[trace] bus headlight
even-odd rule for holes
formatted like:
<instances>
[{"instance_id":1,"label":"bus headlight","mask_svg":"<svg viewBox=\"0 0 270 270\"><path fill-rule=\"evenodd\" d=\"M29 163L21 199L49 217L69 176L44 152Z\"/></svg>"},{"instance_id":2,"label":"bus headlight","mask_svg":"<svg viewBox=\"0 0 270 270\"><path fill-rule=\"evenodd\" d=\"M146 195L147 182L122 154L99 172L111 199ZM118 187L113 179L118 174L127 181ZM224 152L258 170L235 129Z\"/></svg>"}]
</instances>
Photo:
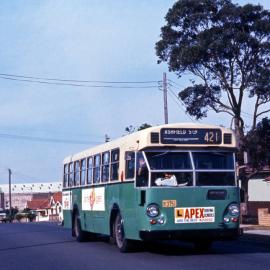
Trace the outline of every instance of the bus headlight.
<instances>
[{"instance_id":1,"label":"bus headlight","mask_svg":"<svg viewBox=\"0 0 270 270\"><path fill-rule=\"evenodd\" d=\"M150 204L150 206L149 204L146 210L146 214L150 217L152 218L153 217L157 217L159 214L159 209L158 205L154 204Z\"/></svg>"},{"instance_id":2,"label":"bus headlight","mask_svg":"<svg viewBox=\"0 0 270 270\"><path fill-rule=\"evenodd\" d=\"M240 214L240 210L238 205L236 204L231 204L228 208L229 214L234 217L238 217Z\"/></svg>"}]
</instances>

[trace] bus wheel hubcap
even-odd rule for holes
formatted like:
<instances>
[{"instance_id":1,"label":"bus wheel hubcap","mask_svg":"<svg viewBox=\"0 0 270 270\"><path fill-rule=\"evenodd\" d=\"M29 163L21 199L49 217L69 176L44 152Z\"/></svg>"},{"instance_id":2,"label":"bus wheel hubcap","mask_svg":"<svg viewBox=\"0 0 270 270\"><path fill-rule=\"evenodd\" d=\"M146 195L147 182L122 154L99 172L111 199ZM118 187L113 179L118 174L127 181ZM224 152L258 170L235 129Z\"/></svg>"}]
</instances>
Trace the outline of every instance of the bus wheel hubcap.
<instances>
[{"instance_id":1,"label":"bus wheel hubcap","mask_svg":"<svg viewBox=\"0 0 270 270\"><path fill-rule=\"evenodd\" d=\"M117 220L116 229L116 238L118 246L120 246L120 248L123 244L123 237L124 239L123 230L123 222L121 217L120 216Z\"/></svg>"}]
</instances>

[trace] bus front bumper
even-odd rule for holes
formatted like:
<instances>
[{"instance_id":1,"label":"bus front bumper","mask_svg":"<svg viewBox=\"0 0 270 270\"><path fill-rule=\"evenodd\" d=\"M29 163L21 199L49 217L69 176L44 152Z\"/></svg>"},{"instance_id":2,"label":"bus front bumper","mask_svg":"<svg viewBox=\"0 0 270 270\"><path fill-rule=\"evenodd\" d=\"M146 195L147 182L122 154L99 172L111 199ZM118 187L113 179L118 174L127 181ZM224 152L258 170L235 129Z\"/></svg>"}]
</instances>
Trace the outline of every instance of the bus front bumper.
<instances>
[{"instance_id":1,"label":"bus front bumper","mask_svg":"<svg viewBox=\"0 0 270 270\"><path fill-rule=\"evenodd\" d=\"M155 231L140 231L139 235L142 240L181 240L186 241L209 240L234 240L238 238L241 234L241 232L239 228L235 228L237 229L220 229L198 230L181 230L163 231L159 230Z\"/></svg>"}]
</instances>

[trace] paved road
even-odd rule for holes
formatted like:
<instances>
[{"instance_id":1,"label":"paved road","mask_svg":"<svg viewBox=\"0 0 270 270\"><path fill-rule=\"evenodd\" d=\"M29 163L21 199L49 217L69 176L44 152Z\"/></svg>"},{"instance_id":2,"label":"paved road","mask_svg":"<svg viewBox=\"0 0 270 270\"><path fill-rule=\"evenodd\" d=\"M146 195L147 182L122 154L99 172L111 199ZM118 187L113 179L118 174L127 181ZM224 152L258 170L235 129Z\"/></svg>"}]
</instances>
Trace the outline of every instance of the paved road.
<instances>
[{"instance_id":1,"label":"paved road","mask_svg":"<svg viewBox=\"0 0 270 270\"><path fill-rule=\"evenodd\" d=\"M208 253L202 254L196 253L191 245L187 244L171 243L172 244L162 243L147 246L133 253L124 254L120 253L116 247L111 245L103 237L94 242L78 243L70 236L70 231L63 228L53 223L25 223L23 224L15 223L13 224L0 224L0 269L7 270L61 270L84 270L89 269L97 270L102 269L111 270L118 269L163 270L190 270L211 269L216 270L223 269L266 270L270 270L270 238L264 236L248 234L242 237L239 241L231 242L216 242Z\"/></svg>"}]
</instances>

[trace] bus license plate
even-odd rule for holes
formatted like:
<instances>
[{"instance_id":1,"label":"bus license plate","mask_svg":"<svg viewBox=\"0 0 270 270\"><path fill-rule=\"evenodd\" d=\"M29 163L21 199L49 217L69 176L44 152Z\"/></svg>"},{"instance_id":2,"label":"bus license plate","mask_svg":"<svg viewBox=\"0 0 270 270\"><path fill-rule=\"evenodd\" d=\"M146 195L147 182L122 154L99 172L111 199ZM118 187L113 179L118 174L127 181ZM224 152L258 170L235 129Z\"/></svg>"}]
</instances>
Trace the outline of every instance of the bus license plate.
<instances>
[{"instance_id":1,"label":"bus license plate","mask_svg":"<svg viewBox=\"0 0 270 270\"><path fill-rule=\"evenodd\" d=\"M162 206L165 208L176 207L176 200L163 200L162 202Z\"/></svg>"}]
</instances>

